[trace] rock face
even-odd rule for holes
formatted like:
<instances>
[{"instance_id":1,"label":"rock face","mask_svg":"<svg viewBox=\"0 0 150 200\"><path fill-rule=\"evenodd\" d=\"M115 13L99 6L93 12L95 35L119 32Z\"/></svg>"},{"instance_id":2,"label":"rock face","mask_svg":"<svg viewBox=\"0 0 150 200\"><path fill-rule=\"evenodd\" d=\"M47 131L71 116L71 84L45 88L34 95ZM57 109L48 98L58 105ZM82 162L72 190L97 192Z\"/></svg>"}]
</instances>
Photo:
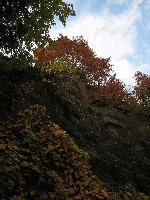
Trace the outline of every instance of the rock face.
<instances>
[{"instance_id":1,"label":"rock face","mask_svg":"<svg viewBox=\"0 0 150 200\"><path fill-rule=\"evenodd\" d=\"M38 88L38 93L36 90L36 99L33 92L30 98L34 97L35 101L39 101L47 107L48 113L56 123L60 125L65 130L66 130L75 141L78 146L89 154L92 168L94 172L103 182L107 183L113 187L114 186L130 183L132 184L141 191L149 194L150 188L150 112L148 109L144 114L144 110L134 110L115 108L107 103L104 99L99 96L95 101L93 93L88 88L83 88L79 81L74 81L70 82L66 80L65 82L60 82L56 85L50 84L44 84L44 91L42 85Z\"/></svg>"},{"instance_id":2,"label":"rock face","mask_svg":"<svg viewBox=\"0 0 150 200\"><path fill-rule=\"evenodd\" d=\"M132 110L125 108L118 108L109 104L105 98L95 93L89 88L82 84L82 82L78 79L70 80L69 78L50 81L38 77L36 73L26 76L23 74L15 74L15 78L8 82L4 79L1 79L1 93L6 95L1 96L1 102L0 119L6 118L4 117L10 113L13 119L14 111L30 105L40 104L46 107L47 113L55 123L56 123L72 137L78 146L89 154L93 173L97 175L100 180L112 187L120 186L126 184L131 184L140 191L150 195L150 110L140 109L140 108ZM21 84L23 85L21 90L15 86ZM12 87L6 87L5 82L9 85Z\"/></svg>"}]
</instances>

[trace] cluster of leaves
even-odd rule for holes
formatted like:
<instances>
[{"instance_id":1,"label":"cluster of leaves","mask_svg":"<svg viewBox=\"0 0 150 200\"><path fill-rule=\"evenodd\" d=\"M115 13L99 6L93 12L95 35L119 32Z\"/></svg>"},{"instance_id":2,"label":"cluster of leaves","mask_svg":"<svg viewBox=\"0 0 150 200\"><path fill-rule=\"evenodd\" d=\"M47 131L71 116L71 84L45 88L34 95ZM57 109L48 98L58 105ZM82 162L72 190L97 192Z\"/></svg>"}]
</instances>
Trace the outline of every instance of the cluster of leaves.
<instances>
[{"instance_id":1,"label":"cluster of leaves","mask_svg":"<svg viewBox=\"0 0 150 200\"><path fill-rule=\"evenodd\" d=\"M34 53L34 58L36 65L40 67L41 70L44 70L50 73L54 72L61 76L68 73L75 75L79 75L86 85L90 85L95 91L95 89L99 91L101 95L107 97L107 99L111 104L119 106L125 103L133 107L133 106L137 105L137 101L144 105L148 105L150 101L149 90L150 86L150 80L149 76L141 73L140 71L135 74L136 85L131 93L127 90L125 85L118 79L116 77L113 72L112 67L110 63L110 58L105 59L103 58L99 58L88 45L87 41L84 40L82 36L81 37L73 38L72 40L65 36L61 35L57 40L49 40L49 44L44 48L37 48Z\"/></svg>"},{"instance_id":2,"label":"cluster of leaves","mask_svg":"<svg viewBox=\"0 0 150 200\"><path fill-rule=\"evenodd\" d=\"M52 122L46 113L45 107L39 105L35 105L19 113L16 118L1 122L0 131L1 142L0 149L2 154L0 168L1 178L0 182L1 186L1 193L0 195L2 199L37 199L35 198L44 199L108 199L109 194L105 188L99 183L97 178L91 173L88 161L88 155L77 147L73 141L66 132L62 130L59 126Z\"/></svg>"},{"instance_id":3,"label":"cluster of leaves","mask_svg":"<svg viewBox=\"0 0 150 200\"><path fill-rule=\"evenodd\" d=\"M54 16L58 16L60 21L65 25L66 24L66 20L69 15L74 16L75 12L72 4L68 4L60 0L31 0L21 1L23 0L1 0L0 3L1 10L0 15L0 49L2 49L9 52L19 47L23 48L23 41L26 49L31 49L33 42L37 44L41 44L42 42L46 42L46 36L49 32L50 26L55 25L55 21Z\"/></svg>"},{"instance_id":4,"label":"cluster of leaves","mask_svg":"<svg viewBox=\"0 0 150 200\"><path fill-rule=\"evenodd\" d=\"M72 70L79 74L81 78L84 78L90 85L101 84L104 82L104 79L109 76L111 70L111 66L109 63L110 58L105 59L103 58L98 58L91 48L89 48L87 41L84 40L82 36L80 37L75 38L71 40L68 37L61 35L60 36L56 41L50 41L49 45L48 45L43 49L39 48L35 50L34 56L35 60L36 63L41 66L41 68L45 70L45 69L50 71L54 69L58 71L62 71L62 68L69 71ZM62 61L60 65L60 60Z\"/></svg>"},{"instance_id":5,"label":"cluster of leaves","mask_svg":"<svg viewBox=\"0 0 150 200\"><path fill-rule=\"evenodd\" d=\"M67 73L75 75L73 76L78 75L80 78L86 85L91 86L93 90L98 90L102 96L106 96L108 100L111 104L118 105L125 102L129 102L127 103L132 105L135 100L131 94L127 91L124 84L118 79L113 75L113 71L110 62L110 58L105 59L103 58L99 58L88 45L87 41L86 41L81 37L74 38L71 40L65 36L61 35L56 41L51 40L47 46L43 49L39 48L35 50L34 57L35 62L38 67L43 71L44 70L52 74L54 72L61 76Z\"/></svg>"},{"instance_id":6,"label":"cluster of leaves","mask_svg":"<svg viewBox=\"0 0 150 200\"><path fill-rule=\"evenodd\" d=\"M99 90L100 94L105 95L103 96L107 97L108 102L111 104L119 106L124 105L122 104L127 103L129 105L134 105L132 104L136 102L135 101L134 97L131 95L132 94L128 92L125 86L126 85L114 76L111 76L104 85L98 87L98 92Z\"/></svg>"},{"instance_id":7,"label":"cluster of leaves","mask_svg":"<svg viewBox=\"0 0 150 200\"><path fill-rule=\"evenodd\" d=\"M119 189L115 192L114 190L113 195L113 199L120 200L149 200L149 197L147 196L143 193L137 192L134 187L130 184L127 184L123 187L117 188Z\"/></svg>"},{"instance_id":8,"label":"cluster of leaves","mask_svg":"<svg viewBox=\"0 0 150 200\"><path fill-rule=\"evenodd\" d=\"M135 84L134 89L134 93L138 101L138 103L140 103L142 105L146 106L150 106L150 75L143 74L143 73L138 71L138 72L135 73L136 86Z\"/></svg>"}]
</instances>

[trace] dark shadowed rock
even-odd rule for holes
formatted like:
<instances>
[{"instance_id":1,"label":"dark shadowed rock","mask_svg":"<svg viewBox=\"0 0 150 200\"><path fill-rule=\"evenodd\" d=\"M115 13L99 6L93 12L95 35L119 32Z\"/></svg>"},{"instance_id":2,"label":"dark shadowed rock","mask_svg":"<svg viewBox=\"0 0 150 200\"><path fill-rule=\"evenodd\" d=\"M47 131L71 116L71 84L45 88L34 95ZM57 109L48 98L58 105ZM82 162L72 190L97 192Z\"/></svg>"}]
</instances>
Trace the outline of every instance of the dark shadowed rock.
<instances>
[{"instance_id":1,"label":"dark shadowed rock","mask_svg":"<svg viewBox=\"0 0 150 200\"><path fill-rule=\"evenodd\" d=\"M29 105L39 104L45 106L48 114L54 122L55 122L72 137L78 146L89 154L93 172L104 182L113 187L124 185L129 183L133 185L140 191L150 195L150 111L145 109L135 109L114 107L109 104L107 100L94 92L83 84L78 78L74 79L66 78L53 81L46 79L40 79L40 74L31 71L28 75L15 75L15 80L11 80L10 87L6 87L3 80L1 78L1 89L3 96L1 96L1 119L10 113L13 117L14 111L18 110ZM16 85L22 84L24 89L19 91ZM10 81L6 85L9 86ZM23 98L23 102L19 100ZM10 78L11 79L11 74L9 74Z\"/></svg>"}]
</instances>

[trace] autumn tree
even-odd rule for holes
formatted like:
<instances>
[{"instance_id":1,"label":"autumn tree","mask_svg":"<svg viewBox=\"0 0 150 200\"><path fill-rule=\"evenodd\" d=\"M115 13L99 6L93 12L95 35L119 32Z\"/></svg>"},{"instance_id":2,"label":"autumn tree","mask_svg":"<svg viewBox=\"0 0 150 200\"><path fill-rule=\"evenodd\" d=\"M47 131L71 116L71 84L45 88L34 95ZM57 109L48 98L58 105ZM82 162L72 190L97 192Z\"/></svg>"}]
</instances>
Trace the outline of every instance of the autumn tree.
<instances>
[{"instance_id":1,"label":"autumn tree","mask_svg":"<svg viewBox=\"0 0 150 200\"><path fill-rule=\"evenodd\" d=\"M88 42L81 37L73 38L72 40L65 36L61 35L60 36L57 40L53 41L51 40L49 44L43 49L39 48L35 50L34 59L35 59L35 63L41 67L41 69L49 71L49 72L55 69L56 70L57 68L57 73L61 71L61 72L65 70L72 71L72 70L77 72L80 76L82 78L88 82L88 84L93 85L102 85L107 76L108 77L110 76L110 72L112 69L112 67L110 63L109 64L110 58L99 58L92 49L88 46Z\"/></svg>"},{"instance_id":2,"label":"autumn tree","mask_svg":"<svg viewBox=\"0 0 150 200\"><path fill-rule=\"evenodd\" d=\"M125 84L121 81L119 79L118 80L115 75L111 76L110 77L106 82L106 83L98 88L100 93L107 97L108 101L114 105L120 105L124 103L126 103L128 102L129 105L133 100L133 97L132 96L128 91L126 88Z\"/></svg>"},{"instance_id":3,"label":"autumn tree","mask_svg":"<svg viewBox=\"0 0 150 200\"><path fill-rule=\"evenodd\" d=\"M134 85L134 90L133 92L137 99L138 103L145 106L149 106L150 104L150 75L145 74L139 71L137 71L134 76L136 83L135 87Z\"/></svg>"},{"instance_id":4,"label":"autumn tree","mask_svg":"<svg viewBox=\"0 0 150 200\"><path fill-rule=\"evenodd\" d=\"M125 85L120 80L116 78L112 69L112 65L110 63L110 58L102 58L97 56L93 50L89 47L88 42L81 37L73 38L72 40L65 36L61 35L57 40L50 40L49 44L44 48L37 48L35 51L34 57L36 65L40 67L40 69L49 72L47 73L52 73L56 72L59 76L63 74L75 72L75 75L79 75L80 79L88 85L92 86L92 90L99 92L101 96L105 96L111 104L118 105L124 102L130 102L133 98L126 89Z\"/></svg>"}]
</instances>

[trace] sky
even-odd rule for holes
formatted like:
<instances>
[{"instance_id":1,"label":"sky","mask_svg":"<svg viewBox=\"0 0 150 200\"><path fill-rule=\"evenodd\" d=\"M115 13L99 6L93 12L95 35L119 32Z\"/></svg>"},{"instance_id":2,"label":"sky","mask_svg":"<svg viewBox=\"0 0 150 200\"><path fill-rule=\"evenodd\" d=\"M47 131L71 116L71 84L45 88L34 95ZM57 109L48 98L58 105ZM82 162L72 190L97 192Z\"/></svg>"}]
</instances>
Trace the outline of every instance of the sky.
<instances>
[{"instance_id":1,"label":"sky","mask_svg":"<svg viewBox=\"0 0 150 200\"><path fill-rule=\"evenodd\" d=\"M134 81L133 76L136 71L142 71L143 73L150 74L150 0L63 0L67 3L72 3L77 16L69 17L65 27L57 20L56 26L52 27L50 31L50 37L57 39L61 33L62 35L67 36L71 39L74 37L82 35L85 40L87 40L89 45L97 55L99 57L107 58L111 57L111 63L115 72L117 77L127 85L133 85Z\"/></svg>"}]
</instances>

